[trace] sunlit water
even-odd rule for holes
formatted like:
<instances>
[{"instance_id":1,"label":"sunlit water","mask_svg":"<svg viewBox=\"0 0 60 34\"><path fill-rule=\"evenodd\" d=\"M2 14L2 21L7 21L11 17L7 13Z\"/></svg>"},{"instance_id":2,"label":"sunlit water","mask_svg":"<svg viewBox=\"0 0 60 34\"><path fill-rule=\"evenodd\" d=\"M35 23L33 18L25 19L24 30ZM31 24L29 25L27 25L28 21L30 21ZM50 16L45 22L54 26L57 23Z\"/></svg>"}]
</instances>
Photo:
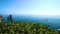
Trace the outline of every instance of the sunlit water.
<instances>
[{"instance_id":1,"label":"sunlit water","mask_svg":"<svg viewBox=\"0 0 60 34\"><path fill-rule=\"evenodd\" d=\"M60 29L60 16L40 16L42 15L38 16L28 15L12 15L13 19L15 22L22 21L35 22L39 22L43 24L49 25L51 28L56 29ZM4 17L4 21L8 21L7 18L8 15L3 15Z\"/></svg>"}]
</instances>

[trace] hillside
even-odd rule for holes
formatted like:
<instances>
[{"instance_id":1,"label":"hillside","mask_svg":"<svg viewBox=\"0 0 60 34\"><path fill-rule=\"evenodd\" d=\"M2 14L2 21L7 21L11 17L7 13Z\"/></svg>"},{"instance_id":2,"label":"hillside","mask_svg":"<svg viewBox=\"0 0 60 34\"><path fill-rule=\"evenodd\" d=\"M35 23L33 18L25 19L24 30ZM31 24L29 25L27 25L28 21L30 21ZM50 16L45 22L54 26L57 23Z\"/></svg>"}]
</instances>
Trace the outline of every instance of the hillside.
<instances>
[{"instance_id":1,"label":"hillside","mask_svg":"<svg viewBox=\"0 0 60 34\"><path fill-rule=\"evenodd\" d=\"M53 30L48 26L44 24L37 23L29 22L1 22L0 25L0 34L58 34L58 31L57 30Z\"/></svg>"}]
</instances>

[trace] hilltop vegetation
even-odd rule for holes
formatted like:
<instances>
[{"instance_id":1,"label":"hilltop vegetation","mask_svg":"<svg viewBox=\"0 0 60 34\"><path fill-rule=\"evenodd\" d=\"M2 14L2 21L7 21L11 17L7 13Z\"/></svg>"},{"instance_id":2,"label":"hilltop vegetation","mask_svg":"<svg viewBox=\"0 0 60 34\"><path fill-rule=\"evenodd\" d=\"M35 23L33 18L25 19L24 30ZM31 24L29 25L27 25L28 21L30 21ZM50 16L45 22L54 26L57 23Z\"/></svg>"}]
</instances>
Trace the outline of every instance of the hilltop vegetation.
<instances>
[{"instance_id":1,"label":"hilltop vegetation","mask_svg":"<svg viewBox=\"0 0 60 34\"><path fill-rule=\"evenodd\" d=\"M58 31L57 30L53 30L48 26L44 24L36 23L23 22L1 22L0 25L0 34L58 34Z\"/></svg>"}]
</instances>

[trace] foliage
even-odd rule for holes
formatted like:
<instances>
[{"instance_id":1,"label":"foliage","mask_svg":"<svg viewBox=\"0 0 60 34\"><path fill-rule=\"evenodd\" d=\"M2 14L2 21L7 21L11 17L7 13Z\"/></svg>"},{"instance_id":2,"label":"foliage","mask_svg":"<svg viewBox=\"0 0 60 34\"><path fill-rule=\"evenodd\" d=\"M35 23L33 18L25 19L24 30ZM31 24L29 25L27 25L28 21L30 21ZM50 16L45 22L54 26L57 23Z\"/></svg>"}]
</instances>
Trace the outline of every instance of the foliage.
<instances>
[{"instance_id":1,"label":"foliage","mask_svg":"<svg viewBox=\"0 0 60 34\"><path fill-rule=\"evenodd\" d=\"M51 28L44 24L45 25L38 23L34 23L30 22L32 23L26 22L3 22L1 23L0 24L0 34L58 34L58 31L56 30L52 30Z\"/></svg>"}]
</instances>

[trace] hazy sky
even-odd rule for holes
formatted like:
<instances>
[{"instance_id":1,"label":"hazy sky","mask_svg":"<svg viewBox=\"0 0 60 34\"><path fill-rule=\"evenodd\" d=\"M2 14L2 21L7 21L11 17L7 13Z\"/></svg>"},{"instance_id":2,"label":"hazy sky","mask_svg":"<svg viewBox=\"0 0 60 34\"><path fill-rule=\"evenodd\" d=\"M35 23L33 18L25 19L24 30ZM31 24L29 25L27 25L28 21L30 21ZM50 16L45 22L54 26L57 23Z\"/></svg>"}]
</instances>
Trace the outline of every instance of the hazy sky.
<instances>
[{"instance_id":1,"label":"hazy sky","mask_svg":"<svg viewBox=\"0 0 60 34\"><path fill-rule=\"evenodd\" d=\"M16 14L29 15L60 15L60 0L0 0L0 14Z\"/></svg>"}]
</instances>

